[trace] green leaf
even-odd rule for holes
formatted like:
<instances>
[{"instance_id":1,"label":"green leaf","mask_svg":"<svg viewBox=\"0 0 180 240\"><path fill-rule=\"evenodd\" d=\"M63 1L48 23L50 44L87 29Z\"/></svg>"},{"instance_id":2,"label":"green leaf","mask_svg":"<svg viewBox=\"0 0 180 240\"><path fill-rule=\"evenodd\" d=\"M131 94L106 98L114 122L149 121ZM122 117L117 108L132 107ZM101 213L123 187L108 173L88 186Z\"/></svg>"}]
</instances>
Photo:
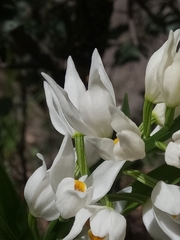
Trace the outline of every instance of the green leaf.
<instances>
[{"instance_id":1,"label":"green leaf","mask_svg":"<svg viewBox=\"0 0 180 240\"><path fill-rule=\"evenodd\" d=\"M162 180L170 184L174 182L178 179L179 179L180 173L180 169L164 164L159 167L155 169L149 173L147 175L156 179L159 181ZM135 194L140 194L147 198L150 197L152 190L153 189L145 185L138 181L135 181L132 185L132 193ZM141 205L141 204L134 201L128 201L126 206L124 210L123 209L123 214L126 215L131 212L139 206Z\"/></svg>"},{"instance_id":2,"label":"green leaf","mask_svg":"<svg viewBox=\"0 0 180 240\"><path fill-rule=\"evenodd\" d=\"M5 239L9 239L9 236L14 236L10 239L16 239L21 240L25 239L28 240L32 240L33 238L30 231L28 226L26 209L25 208L20 201L13 185L11 181L1 164L0 165L0 218L1 224L0 233L3 234L3 237L0 234L0 236Z\"/></svg>"},{"instance_id":3,"label":"green leaf","mask_svg":"<svg viewBox=\"0 0 180 240\"><path fill-rule=\"evenodd\" d=\"M6 222L4 222L4 221L1 217L0 215L0 239L3 240L18 240L14 235L10 228L8 226Z\"/></svg>"},{"instance_id":4,"label":"green leaf","mask_svg":"<svg viewBox=\"0 0 180 240\"><path fill-rule=\"evenodd\" d=\"M122 105L122 109L121 109L124 114L128 117L130 118L130 109L129 104L128 93L125 93Z\"/></svg>"},{"instance_id":5,"label":"green leaf","mask_svg":"<svg viewBox=\"0 0 180 240\"><path fill-rule=\"evenodd\" d=\"M72 227L72 226L74 222L74 218L72 218L67 220L61 221L58 219L53 221L49 224L48 229L43 239L44 240L50 240L61 239L65 237L69 232Z\"/></svg>"},{"instance_id":6,"label":"green leaf","mask_svg":"<svg viewBox=\"0 0 180 240\"><path fill-rule=\"evenodd\" d=\"M145 141L146 154L150 153L151 152L155 149L157 148L156 143L158 141L163 142L171 138L174 132L180 130L180 116L178 116L174 121L171 127L169 128L165 126L163 127L157 132L148 139L146 140Z\"/></svg>"}]
</instances>

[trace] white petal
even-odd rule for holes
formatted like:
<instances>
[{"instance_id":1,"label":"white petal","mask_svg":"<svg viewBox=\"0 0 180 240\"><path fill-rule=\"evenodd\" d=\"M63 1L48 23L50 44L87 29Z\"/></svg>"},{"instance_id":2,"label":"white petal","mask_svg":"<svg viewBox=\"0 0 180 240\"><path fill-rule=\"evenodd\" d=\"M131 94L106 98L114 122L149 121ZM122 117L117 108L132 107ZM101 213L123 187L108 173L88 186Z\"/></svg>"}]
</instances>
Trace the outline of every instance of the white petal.
<instances>
[{"instance_id":1,"label":"white petal","mask_svg":"<svg viewBox=\"0 0 180 240\"><path fill-rule=\"evenodd\" d=\"M116 213L118 212L112 211L111 212L111 224L109 228L109 240L123 240L125 239L126 231L126 220L123 215ZM115 224L118 227L114 228Z\"/></svg>"},{"instance_id":2,"label":"white petal","mask_svg":"<svg viewBox=\"0 0 180 240\"><path fill-rule=\"evenodd\" d=\"M62 217L66 219L75 216L76 214L80 209L85 207L88 206L91 201L93 192L93 188L92 187L88 188L85 192L81 192L77 190L74 190L74 180L72 179L67 178L63 180L62 180L57 189L56 196L56 205Z\"/></svg>"},{"instance_id":3,"label":"white petal","mask_svg":"<svg viewBox=\"0 0 180 240\"><path fill-rule=\"evenodd\" d=\"M103 66L103 64L100 56L97 50L98 49L95 49L92 55L91 67L90 69L89 80L88 89L92 89L90 88L94 85L92 84L96 84L97 81L101 81L106 88L107 90L110 94L113 100L115 106L116 104L115 95L114 90L112 84L109 79Z\"/></svg>"},{"instance_id":4,"label":"white petal","mask_svg":"<svg viewBox=\"0 0 180 240\"><path fill-rule=\"evenodd\" d=\"M100 156L98 151L94 145L89 141L86 139L86 135L84 138L84 142L86 155L86 159L88 167L91 167L92 166L100 160Z\"/></svg>"},{"instance_id":5,"label":"white petal","mask_svg":"<svg viewBox=\"0 0 180 240\"><path fill-rule=\"evenodd\" d=\"M119 142L117 142L114 148L114 154L117 158L119 160L126 160L133 161L139 159L143 159L145 156L145 144L141 137L135 133L131 131L126 131L126 130L116 134L119 140Z\"/></svg>"},{"instance_id":6,"label":"white petal","mask_svg":"<svg viewBox=\"0 0 180 240\"><path fill-rule=\"evenodd\" d=\"M110 106L109 109L111 113L112 117L112 121L111 124L113 128L116 132L120 132L124 130L129 130L136 133L137 135L141 136L139 129L136 124L123 113L118 107Z\"/></svg>"},{"instance_id":7,"label":"white petal","mask_svg":"<svg viewBox=\"0 0 180 240\"><path fill-rule=\"evenodd\" d=\"M76 214L75 219L75 220L70 232L69 233L63 240L71 240L75 238L82 230L84 225L88 219L91 215L94 210L90 208L83 208Z\"/></svg>"},{"instance_id":8,"label":"white petal","mask_svg":"<svg viewBox=\"0 0 180 240\"><path fill-rule=\"evenodd\" d=\"M67 63L67 69L65 79L64 89L68 94L69 98L73 104L78 110L79 108L79 102L81 98L84 94L86 91L85 87L79 76L79 75L76 70L74 63L71 57L69 57Z\"/></svg>"},{"instance_id":9,"label":"white petal","mask_svg":"<svg viewBox=\"0 0 180 240\"><path fill-rule=\"evenodd\" d=\"M57 97L54 92L50 86L47 82L44 82L44 87L46 98L47 105L49 109L49 113L50 115L51 121L56 130L60 133L64 135L67 133L73 134L74 132L74 130L69 124L64 116L61 106Z\"/></svg>"},{"instance_id":10,"label":"white petal","mask_svg":"<svg viewBox=\"0 0 180 240\"><path fill-rule=\"evenodd\" d=\"M176 143L170 142L167 147L165 153L165 160L167 164L175 167L180 168L180 145L179 145Z\"/></svg>"},{"instance_id":11,"label":"white petal","mask_svg":"<svg viewBox=\"0 0 180 240\"><path fill-rule=\"evenodd\" d=\"M154 211L152 207L152 203L150 199L143 205L142 212L142 216L143 222L148 232L152 237L153 239L164 240L170 240L170 239L162 230L159 226L156 220L154 215Z\"/></svg>"},{"instance_id":12,"label":"white petal","mask_svg":"<svg viewBox=\"0 0 180 240\"><path fill-rule=\"evenodd\" d=\"M71 138L69 134L64 137L64 138L58 153L54 161L50 170L50 181L53 189L55 192L57 188L62 179L66 178L67 177L72 177L74 176L75 164L75 156Z\"/></svg>"},{"instance_id":13,"label":"white petal","mask_svg":"<svg viewBox=\"0 0 180 240\"><path fill-rule=\"evenodd\" d=\"M90 224L93 235L103 238L104 237L109 236L109 240L122 240L125 238L126 228L126 222L125 218L121 215L117 213L112 209L108 208L105 207L104 209L100 209L95 211L90 218ZM116 228L114 227L115 225L116 227Z\"/></svg>"},{"instance_id":14,"label":"white petal","mask_svg":"<svg viewBox=\"0 0 180 240\"><path fill-rule=\"evenodd\" d=\"M39 185L42 181L44 178L46 174L46 164L42 155L40 154L36 155L42 160L43 164L43 165L36 170L31 176L28 180L25 186L24 192L24 196L29 206L31 206L31 204L33 197L34 196Z\"/></svg>"},{"instance_id":15,"label":"white petal","mask_svg":"<svg viewBox=\"0 0 180 240\"><path fill-rule=\"evenodd\" d=\"M120 162L118 161L113 161L109 160L111 161L105 161L95 169L93 173L89 176L85 182L87 186L93 186L94 188L93 195L93 199L91 203L92 204L96 202L104 196L110 189L116 177L123 165L124 165L125 161Z\"/></svg>"},{"instance_id":16,"label":"white petal","mask_svg":"<svg viewBox=\"0 0 180 240\"><path fill-rule=\"evenodd\" d=\"M115 157L113 151L114 147L114 143L113 140L109 139L110 138L106 138L94 137L88 136L84 138L86 139L85 140L94 146L99 153L102 159L107 160L115 160Z\"/></svg>"},{"instance_id":17,"label":"white petal","mask_svg":"<svg viewBox=\"0 0 180 240\"><path fill-rule=\"evenodd\" d=\"M163 181L159 181L154 188L151 195L151 199L155 207L160 209L160 210L165 212L171 215L179 215L180 213L180 203L179 205L180 199L180 187L178 186L173 185L164 183Z\"/></svg>"},{"instance_id":18,"label":"white petal","mask_svg":"<svg viewBox=\"0 0 180 240\"><path fill-rule=\"evenodd\" d=\"M98 237L103 238L107 236L109 232L109 227L111 223L109 222L111 221L110 214L110 209L104 207L104 209L100 209L95 211L90 218L90 225L93 235Z\"/></svg>"},{"instance_id":19,"label":"white petal","mask_svg":"<svg viewBox=\"0 0 180 240\"><path fill-rule=\"evenodd\" d=\"M99 136L102 137L111 137L112 135L113 130L110 124L111 120L111 116L109 110L109 105L113 104L112 98L111 97L102 83L103 82L99 82L91 88L91 90L86 91L86 92L82 98L80 106L80 112L83 120L86 124L88 126L92 129L94 133L93 135Z\"/></svg>"},{"instance_id":20,"label":"white petal","mask_svg":"<svg viewBox=\"0 0 180 240\"><path fill-rule=\"evenodd\" d=\"M175 141L178 141L180 138L180 130L179 130L172 135L172 139Z\"/></svg>"},{"instance_id":21,"label":"white petal","mask_svg":"<svg viewBox=\"0 0 180 240\"><path fill-rule=\"evenodd\" d=\"M46 80L49 84L53 90L55 94L58 99L60 105L65 118L71 127L77 131L87 135L93 132L84 124L84 123L81 118L81 116L79 112L76 107L72 104L66 92L66 91L56 84L54 80L46 74L45 73L41 73Z\"/></svg>"},{"instance_id":22,"label":"white petal","mask_svg":"<svg viewBox=\"0 0 180 240\"><path fill-rule=\"evenodd\" d=\"M57 209L56 207L55 200L55 195L49 183L49 173L48 171L45 177L36 190L36 192L33 197L32 202L33 204L31 208L30 207L30 211L35 217L39 217L44 219L48 221L50 221L54 220L58 218L60 214Z\"/></svg>"},{"instance_id":23,"label":"white petal","mask_svg":"<svg viewBox=\"0 0 180 240\"><path fill-rule=\"evenodd\" d=\"M175 240L179 240L180 232L179 224L175 222L165 213L154 207L154 211L156 220L158 223L160 227L169 238L171 240L171 239Z\"/></svg>"}]
</instances>

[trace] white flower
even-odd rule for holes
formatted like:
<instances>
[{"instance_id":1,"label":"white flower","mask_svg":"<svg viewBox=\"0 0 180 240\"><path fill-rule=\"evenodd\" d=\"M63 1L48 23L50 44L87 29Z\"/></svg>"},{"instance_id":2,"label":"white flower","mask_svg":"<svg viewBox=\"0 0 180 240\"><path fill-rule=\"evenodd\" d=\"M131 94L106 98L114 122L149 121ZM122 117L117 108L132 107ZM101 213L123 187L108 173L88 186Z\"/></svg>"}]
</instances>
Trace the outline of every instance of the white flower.
<instances>
[{"instance_id":1,"label":"white flower","mask_svg":"<svg viewBox=\"0 0 180 240\"><path fill-rule=\"evenodd\" d=\"M164 126L165 119L165 115L166 107L165 103L160 103L158 104L154 107L154 108L152 112L152 115L155 120L156 123L161 126ZM180 105L178 105L175 110L174 119L177 118L180 114Z\"/></svg>"},{"instance_id":2,"label":"white flower","mask_svg":"<svg viewBox=\"0 0 180 240\"><path fill-rule=\"evenodd\" d=\"M74 179L75 165L75 157L71 139L70 135L66 135L63 141L60 152L54 161L52 166L50 170L50 181L53 189L56 194L56 205L58 210L63 218L69 218L75 216L78 211L82 208L94 203L100 200L110 189L118 173L123 165L124 165L125 161L120 162L114 161L105 161L96 168L89 177L83 175L79 180Z\"/></svg>"},{"instance_id":3,"label":"white flower","mask_svg":"<svg viewBox=\"0 0 180 240\"><path fill-rule=\"evenodd\" d=\"M80 78L76 70L73 61L69 56L67 64L67 70L65 80L65 85L64 90L50 77L46 74L42 73L47 82L44 83L47 104L49 108L50 115L52 123L58 132L64 135L67 133L73 134L78 131L86 135L93 135L103 137L111 137L113 131L111 125L110 126L111 116L109 110L109 106L116 104L114 92L112 85L105 71L100 57L96 49L95 49L93 53L89 77L88 86L88 90L86 91L85 87Z\"/></svg>"},{"instance_id":4,"label":"white flower","mask_svg":"<svg viewBox=\"0 0 180 240\"><path fill-rule=\"evenodd\" d=\"M167 44L167 42L165 42L162 46L162 47L157 50L150 58L146 68L145 79L145 98L151 102L156 103L163 102L163 98L161 94L159 84L159 80L157 74L160 63L162 59L163 52Z\"/></svg>"},{"instance_id":5,"label":"white flower","mask_svg":"<svg viewBox=\"0 0 180 240\"><path fill-rule=\"evenodd\" d=\"M180 168L180 130L176 132L172 135L172 138L174 142L170 142L166 148L165 153L165 162L169 165L179 168Z\"/></svg>"},{"instance_id":6,"label":"white flower","mask_svg":"<svg viewBox=\"0 0 180 240\"><path fill-rule=\"evenodd\" d=\"M125 238L126 228L126 221L124 217L120 214L114 211L114 209L106 207L107 206L101 207L103 206L97 206L93 205L95 206L90 206L86 208L81 209L76 215L74 224L70 232L63 240L71 240L75 237L81 232L84 225L89 218L90 231L88 232L90 239L115 240L122 240Z\"/></svg>"},{"instance_id":7,"label":"white flower","mask_svg":"<svg viewBox=\"0 0 180 240\"><path fill-rule=\"evenodd\" d=\"M50 171L46 169L46 165L43 156L40 154L36 155L42 160L43 164L43 165L36 170L27 181L24 191L24 196L29 208L30 213L34 216L42 218L48 221L51 221L57 219L60 215L56 207L55 200L55 193L54 193L50 184L49 175Z\"/></svg>"},{"instance_id":8,"label":"white flower","mask_svg":"<svg viewBox=\"0 0 180 240\"><path fill-rule=\"evenodd\" d=\"M175 185L167 184L160 180L154 188L151 195L152 206L150 202L144 205L143 216L143 220L146 227L150 234L151 235L152 235L154 239L164 240L165 239L169 240L173 239L174 240L178 240L180 235L180 203L179 205L180 199L180 187Z\"/></svg>"},{"instance_id":9,"label":"white flower","mask_svg":"<svg viewBox=\"0 0 180 240\"><path fill-rule=\"evenodd\" d=\"M167 106L173 108L179 105L180 103L180 96L179 92L180 88L180 67L179 69L180 61L180 53L178 45L179 44L180 36L180 29L179 29L174 32L171 30L169 34L168 40L166 42L161 61L159 66L157 75L158 75L160 86L161 93Z\"/></svg>"},{"instance_id":10,"label":"white flower","mask_svg":"<svg viewBox=\"0 0 180 240\"><path fill-rule=\"evenodd\" d=\"M116 160L120 161L124 160L133 161L139 159L143 159L145 156L145 146L144 142L141 138L141 135L139 129L134 122L129 119L121 110L115 107L111 106L110 111L112 115L112 120L111 124L116 133L117 139L113 140L107 138L89 137L90 136L85 137L86 141L88 141L98 150L101 157L106 160Z\"/></svg>"}]
</instances>

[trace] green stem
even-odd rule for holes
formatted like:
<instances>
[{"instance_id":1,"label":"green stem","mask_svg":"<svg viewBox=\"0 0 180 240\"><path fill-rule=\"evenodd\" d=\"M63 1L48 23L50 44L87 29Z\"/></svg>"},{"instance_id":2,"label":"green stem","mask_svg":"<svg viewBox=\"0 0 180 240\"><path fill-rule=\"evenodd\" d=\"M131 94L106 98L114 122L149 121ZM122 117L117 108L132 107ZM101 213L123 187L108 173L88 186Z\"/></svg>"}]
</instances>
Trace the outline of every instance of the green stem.
<instances>
[{"instance_id":1,"label":"green stem","mask_svg":"<svg viewBox=\"0 0 180 240\"><path fill-rule=\"evenodd\" d=\"M134 178L138 181L149 187L154 188L154 187L157 183L159 181L155 179L145 174L144 174L137 170L127 170L122 173L124 174L130 176Z\"/></svg>"},{"instance_id":2,"label":"green stem","mask_svg":"<svg viewBox=\"0 0 180 240\"><path fill-rule=\"evenodd\" d=\"M146 154L150 153L151 152L156 148L157 148L156 143L158 141L163 142L171 138L173 134L174 133L179 130L180 130L180 116L178 116L173 122L172 126L169 128L166 126L163 127L157 132L152 136L149 139L145 140Z\"/></svg>"},{"instance_id":3,"label":"green stem","mask_svg":"<svg viewBox=\"0 0 180 240\"><path fill-rule=\"evenodd\" d=\"M173 108L166 106L165 119L165 124L164 125L170 128L172 126L174 118L175 108Z\"/></svg>"},{"instance_id":4,"label":"green stem","mask_svg":"<svg viewBox=\"0 0 180 240\"><path fill-rule=\"evenodd\" d=\"M113 204L112 203L109 199L108 195L106 195L100 200L102 204L108 207L113 208Z\"/></svg>"},{"instance_id":5,"label":"green stem","mask_svg":"<svg viewBox=\"0 0 180 240\"><path fill-rule=\"evenodd\" d=\"M145 196L140 194L134 193L118 193L116 194L108 194L108 198L112 201L120 201L124 200L127 201L131 201L136 202L142 204L146 201L148 197Z\"/></svg>"},{"instance_id":6,"label":"green stem","mask_svg":"<svg viewBox=\"0 0 180 240\"><path fill-rule=\"evenodd\" d=\"M157 147L161 150L165 151L167 146L167 145L162 142L158 141L155 142L157 143L155 143Z\"/></svg>"},{"instance_id":7,"label":"green stem","mask_svg":"<svg viewBox=\"0 0 180 240\"><path fill-rule=\"evenodd\" d=\"M80 133L75 133L73 137L74 137L75 141L75 146L77 157L77 163L78 163L81 176L86 175L88 175L88 169L86 161L85 147L84 144L84 135Z\"/></svg>"},{"instance_id":8,"label":"green stem","mask_svg":"<svg viewBox=\"0 0 180 240\"><path fill-rule=\"evenodd\" d=\"M144 135L145 139L149 138L151 130L151 120L153 105L153 103L146 99L145 100L143 108L143 123Z\"/></svg>"},{"instance_id":9,"label":"green stem","mask_svg":"<svg viewBox=\"0 0 180 240\"><path fill-rule=\"evenodd\" d=\"M29 213L28 216L28 223L30 228L35 240L39 240L40 239L39 232L37 226L37 222L35 217Z\"/></svg>"}]
</instances>

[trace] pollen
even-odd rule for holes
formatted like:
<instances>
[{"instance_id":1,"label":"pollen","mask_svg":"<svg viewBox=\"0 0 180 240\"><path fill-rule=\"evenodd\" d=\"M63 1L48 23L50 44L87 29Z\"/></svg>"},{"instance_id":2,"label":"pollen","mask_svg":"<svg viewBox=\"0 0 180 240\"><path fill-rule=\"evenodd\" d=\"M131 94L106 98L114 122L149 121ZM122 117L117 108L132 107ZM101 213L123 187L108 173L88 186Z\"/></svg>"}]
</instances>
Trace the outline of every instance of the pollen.
<instances>
[{"instance_id":1,"label":"pollen","mask_svg":"<svg viewBox=\"0 0 180 240\"><path fill-rule=\"evenodd\" d=\"M85 183L78 180L74 180L74 189L82 192L85 192L87 188Z\"/></svg>"},{"instance_id":2,"label":"pollen","mask_svg":"<svg viewBox=\"0 0 180 240\"><path fill-rule=\"evenodd\" d=\"M90 238L92 240L104 240L105 238L103 236L103 238L96 236L95 237L90 229L88 232L89 239Z\"/></svg>"},{"instance_id":3,"label":"pollen","mask_svg":"<svg viewBox=\"0 0 180 240\"><path fill-rule=\"evenodd\" d=\"M119 142L119 139L117 137L114 141L114 145L115 144Z\"/></svg>"}]
</instances>

